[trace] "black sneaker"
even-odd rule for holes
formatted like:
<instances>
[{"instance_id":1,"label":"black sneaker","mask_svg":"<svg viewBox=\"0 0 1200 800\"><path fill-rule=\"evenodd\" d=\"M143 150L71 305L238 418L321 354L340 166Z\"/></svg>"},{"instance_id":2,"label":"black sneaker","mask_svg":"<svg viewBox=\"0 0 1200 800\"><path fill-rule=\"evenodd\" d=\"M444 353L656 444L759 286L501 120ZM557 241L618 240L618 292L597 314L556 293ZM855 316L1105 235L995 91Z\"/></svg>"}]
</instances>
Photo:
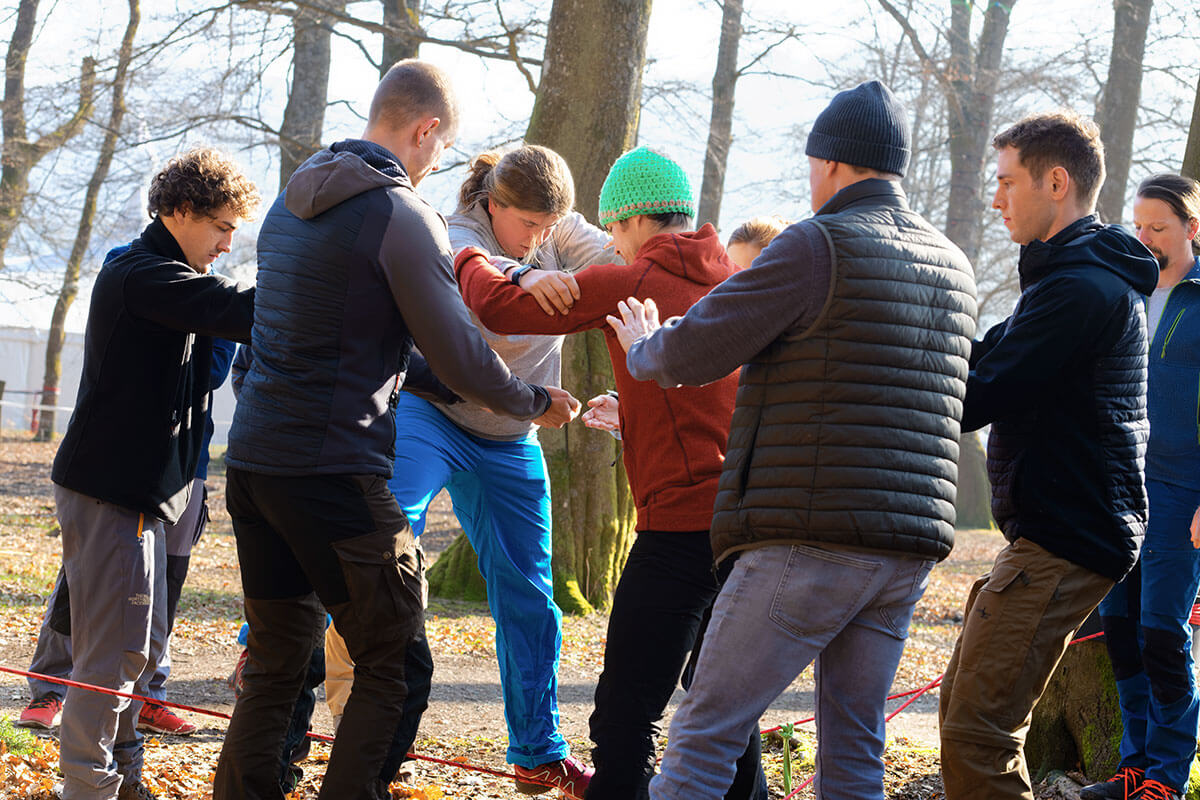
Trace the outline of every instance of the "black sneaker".
<instances>
[{"instance_id":1,"label":"black sneaker","mask_svg":"<svg viewBox=\"0 0 1200 800\"><path fill-rule=\"evenodd\" d=\"M1181 800L1182 794L1169 786L1153 779L1145 779L1139 788L1130 795L1130 800Z\"/></svg>"},{"instance_id":2,"label":"black sneaker","mask_svg":"<svg viewBox=\"0 0 1200 800\"><path fill-rule=\"evenodd\" d=\"M1142 785L1144 778L1144 770L1131 767L1120 767L1114 775L1107 781L1091 784L1082 788L1079 795L1082 800L1126 800Z\"/></svg>"}]
</instances>

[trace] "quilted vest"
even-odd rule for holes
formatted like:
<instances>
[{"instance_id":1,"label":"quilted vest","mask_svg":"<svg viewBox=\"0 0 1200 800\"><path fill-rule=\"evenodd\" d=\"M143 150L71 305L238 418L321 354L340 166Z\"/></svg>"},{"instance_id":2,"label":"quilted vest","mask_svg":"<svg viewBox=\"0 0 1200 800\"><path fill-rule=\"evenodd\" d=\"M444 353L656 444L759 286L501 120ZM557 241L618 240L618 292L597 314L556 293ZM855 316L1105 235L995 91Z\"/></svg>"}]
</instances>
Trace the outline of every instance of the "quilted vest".
<instances>
[{"instance_id":1,"label":"quilted vest","mask_svg":"<svg viewBox=\"0 0 1200 800\"><path fill-rule=\"evenodd\" d=\"M742 370L726 458L715 505L712 540L718 562L733 551L779 543L828 543L943 560L953 545L960 422L976 313L973 270L963 253L897 197L898 202L882 204L875 198L808 221L820 228L828 241L832 264L829 295L817 319L808 327L786 331Z\"/></svg>"}]
</instances>

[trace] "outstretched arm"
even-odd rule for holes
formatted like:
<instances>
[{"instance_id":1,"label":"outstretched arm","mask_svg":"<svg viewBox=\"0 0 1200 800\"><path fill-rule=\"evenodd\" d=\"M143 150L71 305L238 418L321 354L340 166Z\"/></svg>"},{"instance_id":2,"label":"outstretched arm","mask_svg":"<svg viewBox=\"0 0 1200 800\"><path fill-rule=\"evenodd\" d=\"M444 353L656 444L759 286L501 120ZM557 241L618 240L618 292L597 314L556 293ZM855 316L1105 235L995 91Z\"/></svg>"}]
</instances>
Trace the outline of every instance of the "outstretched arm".
<instances>
[{"instance_id":1,"label":"outstretched arm","mask_svg":"<svg viewBox=\"0 0 1200 800\"><path fill-rule=\"evenodd\" d=\"M825 303L830 283L830 253L823 234L815 226L799 223L782 232L754 262L753 266L729 277L689 309L685 316L668 319L660 328L641 331L628 348L627 368L638 380L653 380L665 388L681 385L699 386L718 380L750 361L781 334L789 330L802 330L814 322Z\"/></svg>"}]
</instances>

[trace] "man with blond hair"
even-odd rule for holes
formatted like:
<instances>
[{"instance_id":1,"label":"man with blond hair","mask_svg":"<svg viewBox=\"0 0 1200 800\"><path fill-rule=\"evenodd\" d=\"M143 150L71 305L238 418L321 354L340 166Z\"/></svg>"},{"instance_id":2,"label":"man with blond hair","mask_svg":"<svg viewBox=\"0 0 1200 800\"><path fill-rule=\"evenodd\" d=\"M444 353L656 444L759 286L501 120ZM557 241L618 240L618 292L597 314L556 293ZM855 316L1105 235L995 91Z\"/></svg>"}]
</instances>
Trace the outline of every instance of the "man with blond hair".
<instances>
[{"instance_id":1,"label":"man with blond hair","mask_svg":"<svg viewBox=\"0 0 1200 800\"><path fill-rule=\"evenodd\" d=\"M991 572L976 581L967 600L963 627L942 683L939 709L943 778L947 800L1033 798L1023 748L1033 709L1076 630L1114 584L1134 566L1148 516L1143 470L1148 427L1146 412L1147 340L1143 295L1152 292L1159 274L1153 255L1123 228L1100 224L1094 205L1104 177L1104 152L1095 123L1067 112L1030 116L996 136L997 187L992 204L1021 248L1018 267L1022 292L1014 313L973 344L962 425L966 432L992 424L987 450L993 515L1009 543L997 556Z\"/></svg>"},{"instance_id":2,"label":"man with blond hair","mask_svg":"<svg viewBox=\"0 0 1200 800\"><path fill-rule=\"evenodd\" d=\"M93 288L85 336L84 362L76 407L53 464L52 476L62 538L64 575L69 586L74 680L129 694L140 677L154 674L163 641L150 633L157 606L166 602L166 545L163 524L176 524L189 504L210 402L213 337L249 342L255 290L212 272L209 265L229 250L234 229L253 214L259 199L256 190L231 160L216 151L201 149L174 158L151 181L148 208L152 221L126 251L105 262ZM141 702L71 687L62 708L60 761L64 800L143 800L154 796L141 784L142 740L136 729Z\"/></svg>"}]
</instances>

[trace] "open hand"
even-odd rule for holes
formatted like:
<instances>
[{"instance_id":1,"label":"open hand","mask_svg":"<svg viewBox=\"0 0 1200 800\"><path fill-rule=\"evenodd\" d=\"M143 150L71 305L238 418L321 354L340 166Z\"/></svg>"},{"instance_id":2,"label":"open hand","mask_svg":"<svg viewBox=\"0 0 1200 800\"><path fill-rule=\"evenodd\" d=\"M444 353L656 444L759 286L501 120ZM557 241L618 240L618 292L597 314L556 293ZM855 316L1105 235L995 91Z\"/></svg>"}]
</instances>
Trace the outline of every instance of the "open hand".
<instances>
[{"instance_id":1,"label":"open hand","mask_svg":"<svg viewBox=\"0 0 1200 800\"><path fill-rule=\"evenodd\" d=\"M556 313L566 315L571 307L580 296L579 286L575 278L571 274L553 270L531 269L520 277L518 284L520 288L532 295L546 314L552 316Z\"/></svg>"},{"instance_id":2,"label":"open hand","mask_svg":"<svg viewBox=\"0 0 1200 800\"><path fill-rule=\"evenodd\" d=\"M585 426L614 433L620 430L618 399L607 393L592 398L588 402L589 410L583 413L582 420Z\"/></svg>"},{"instance_id":3,"label":"open hand","mask_svg":"<svg viewBox=\"0 0 1200 800\"><path fill-rule=\"evenodd\" d=\"M605 320L614 330L623 349L627 352L634 341L644 336L652 333L660 327L658 310L655 301L649 297L643 303L630 296L627 300L618 302L617 310L621 315L621 319L609 314Z\"/></svg>"},{"instance_id":4,"label":"open hand","mask_svg":"<svg viewBox=\"0 0 1200 800\"><path fill-rule=\"evenodd\" d=\"M580 413L581 403L567 391L556 387L546 386L545 388L551 399L551 404L544 414L533 420L534 424L544 427L559 428L572 420Z\"/></svg>"}]
</instances>

